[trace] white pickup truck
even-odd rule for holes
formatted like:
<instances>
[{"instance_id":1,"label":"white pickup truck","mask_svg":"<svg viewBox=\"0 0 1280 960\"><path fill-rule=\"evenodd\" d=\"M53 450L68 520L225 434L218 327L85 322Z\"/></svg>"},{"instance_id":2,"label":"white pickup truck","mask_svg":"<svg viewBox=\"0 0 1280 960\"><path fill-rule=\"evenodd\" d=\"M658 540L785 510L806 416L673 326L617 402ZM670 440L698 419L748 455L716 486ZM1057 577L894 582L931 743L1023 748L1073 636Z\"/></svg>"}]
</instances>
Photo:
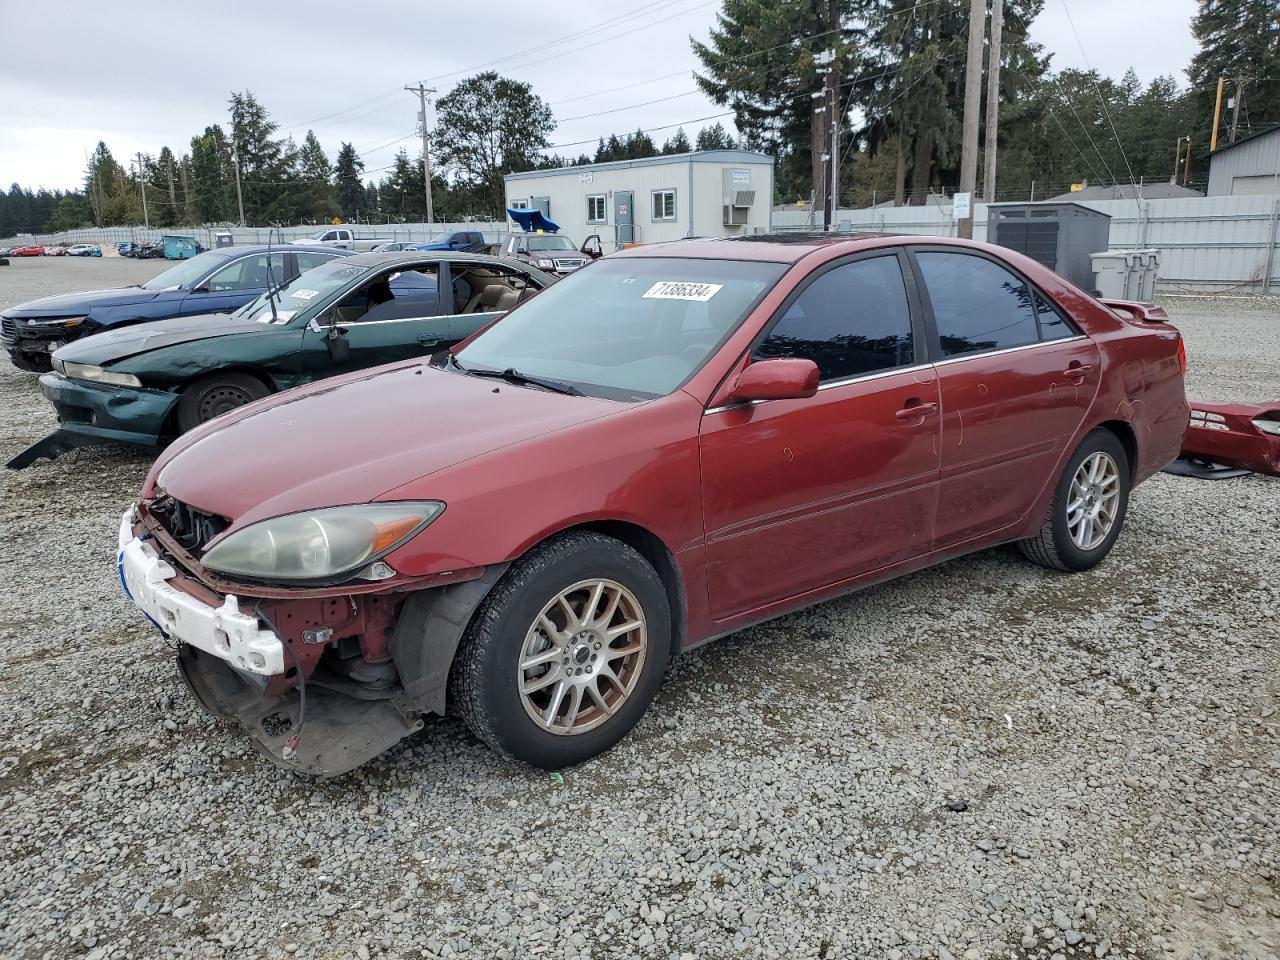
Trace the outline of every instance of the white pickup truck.
<instances>
[{"instance_id":1,"label":"white pickup truck","mask_svg":"<svg viewBox=\"0 0 1280 960\"><path fill-rule=\"evenodd\" d=\"M357 235L352 228L344 226L336 226L323 229L306 238L290 241L295 244L335 247L360 252L367 252L379 245L394 239L387 236Z\"/></svg>"}]
</instances>

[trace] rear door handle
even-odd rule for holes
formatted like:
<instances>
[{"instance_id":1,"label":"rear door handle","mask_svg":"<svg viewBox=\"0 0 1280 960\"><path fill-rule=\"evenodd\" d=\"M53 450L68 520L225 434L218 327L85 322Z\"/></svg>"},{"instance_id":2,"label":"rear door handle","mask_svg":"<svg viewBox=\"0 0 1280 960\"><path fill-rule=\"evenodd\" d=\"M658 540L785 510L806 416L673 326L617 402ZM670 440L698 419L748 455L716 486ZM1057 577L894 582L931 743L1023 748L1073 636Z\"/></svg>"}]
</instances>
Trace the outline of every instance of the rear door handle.
<instances>
[{"instance_id":1,"label":"rear door handle","mask_svg":"<svg viewBox=\"0 0 1280 960\"><path fill-rule=\"evenodd\" d=\"M1084 379L1092 369L1092 365L1088 364L1073 364L1063 371L1063 375L1071 379L1079 381Z\"/></svg>"},{"instance_id":2,"label":"rear door handle","mask_svg":"<svg viewBox=\"0 0 1280 960\"><path fill-rule=\"evenodd\" d=\"M937 413L938 406L936 402L913 403L909 402L905 407L897 411L895 415L898 420L907 421L924 418Z\"/></svg>"}]
</instances>

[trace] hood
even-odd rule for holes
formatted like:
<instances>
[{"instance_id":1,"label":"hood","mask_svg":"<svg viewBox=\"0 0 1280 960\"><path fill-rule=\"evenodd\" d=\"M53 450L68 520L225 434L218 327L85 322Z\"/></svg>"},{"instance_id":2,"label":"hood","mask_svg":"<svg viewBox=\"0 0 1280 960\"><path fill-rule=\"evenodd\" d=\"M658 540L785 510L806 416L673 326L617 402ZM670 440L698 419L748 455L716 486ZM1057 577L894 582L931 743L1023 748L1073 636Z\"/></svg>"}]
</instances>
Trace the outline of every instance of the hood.
<instances>
[{"instance_id":1,"label":"hood","mask_svg":"<svg viewBox=\"0 0 1280 960\"><path fill-rule=\"evenodd\" d=\"M368 502L403 485L509 445L535 443L539 437L628 409L628 405L595 398L564 395L446 371L415 361L278 395L223 417L176 444L177 450L152 474L156 486L198 509L232 519L234 529L274 516L328 506Z\"/></svg>"},{"instance_id":2,"label":"hood","mask_svg":"<svg viewBox=\"0 0 1280 960\"><path fill-rule=\"evenodd\" d=\"M149 302L161 295L164 291L145 290L140 287L128 287L51 296L21 304L4 312L8 316L24 318L31 317L84 315L94 308L118 306Z\"/></svg>"},{"instance_id":3,"label":"hood","mask_svg":"<svg viewBox=\"0 0 1280 960\"><path fill-rule=\"evenodd\" d=\"M278 331L281 327L238 318L225 314L206 314L194 316L153 321L102 332L71 343L59 349L54 355L58 360L103 366L154 350L191 342L236 334L257 334Z\"/></svg>"}]
</instances>

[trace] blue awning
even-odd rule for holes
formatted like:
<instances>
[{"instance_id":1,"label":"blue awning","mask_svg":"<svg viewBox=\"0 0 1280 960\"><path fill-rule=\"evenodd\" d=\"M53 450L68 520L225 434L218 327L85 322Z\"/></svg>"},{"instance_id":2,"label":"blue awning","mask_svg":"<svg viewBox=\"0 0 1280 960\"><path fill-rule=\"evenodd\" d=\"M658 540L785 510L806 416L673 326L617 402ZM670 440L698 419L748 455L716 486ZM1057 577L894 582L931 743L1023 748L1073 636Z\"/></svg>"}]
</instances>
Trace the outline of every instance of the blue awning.
<instances>
[{"instance_id":1,"label":"blue awning","mask_svg":"<svg viewBox=\"0 0 1280 960\"><path fill-rule=\"evenodd\" d=\"M559 229L558 225L545 217L539 209L514 209L508 208L507 213L511 220L519 225L525 232L533 232L556 233Z\"/></svg>"}]
</instances>

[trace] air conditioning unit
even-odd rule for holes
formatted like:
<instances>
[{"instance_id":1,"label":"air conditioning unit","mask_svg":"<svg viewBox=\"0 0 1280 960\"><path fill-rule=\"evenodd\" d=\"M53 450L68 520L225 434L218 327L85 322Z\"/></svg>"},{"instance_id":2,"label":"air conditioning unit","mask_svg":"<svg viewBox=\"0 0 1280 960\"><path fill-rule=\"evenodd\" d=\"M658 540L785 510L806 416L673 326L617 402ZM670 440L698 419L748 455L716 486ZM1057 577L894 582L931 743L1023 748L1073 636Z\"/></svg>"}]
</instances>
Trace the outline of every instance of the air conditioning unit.
<instances>
[{"instance_id":1,"label":"air conditioning unit","mask_svg":"<svg viewBox=\"0 0 1280 960\"><path fill-rule=\"evenodd\" d=\"M749 207L726 204L723 207L723 226L745 226L748 222L749 213L750 213Z\"/></svg>"}]
</instances>

